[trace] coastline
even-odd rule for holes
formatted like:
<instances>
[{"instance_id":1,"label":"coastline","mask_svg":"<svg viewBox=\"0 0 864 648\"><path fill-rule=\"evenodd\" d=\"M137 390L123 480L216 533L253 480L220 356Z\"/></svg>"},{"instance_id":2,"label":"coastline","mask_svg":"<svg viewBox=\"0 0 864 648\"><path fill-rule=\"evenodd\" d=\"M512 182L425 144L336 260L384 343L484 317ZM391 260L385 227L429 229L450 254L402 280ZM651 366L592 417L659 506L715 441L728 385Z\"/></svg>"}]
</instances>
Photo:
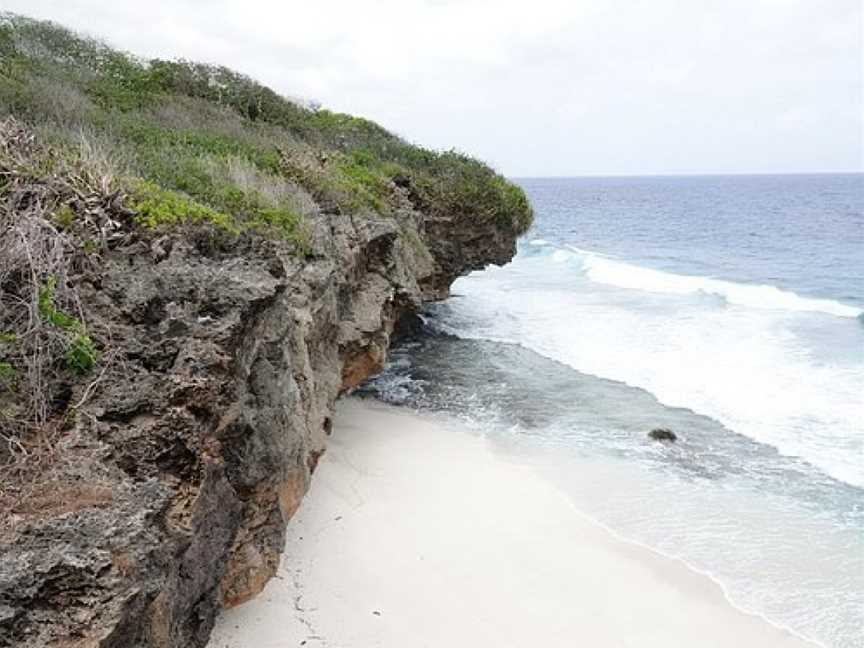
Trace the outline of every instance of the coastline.
<instances>
[{"instance_id":1,"label":"coastline","mask_svg":"<svg viewBox=\"0 0 864 648\"><path fill-rule=\"evenodd\" d=\"M307 496L289 527L284 559L277 574L257 600L227 611L218 619L209 645L215 648L262 648L297 645L354 647L427 646L570 646L581 643L593 646L727 646L776 648L814 645L730 605L717 583L677 561L621 539L576 510L565 494L530 470L492 452L483 439L459 429L457 425L372 402L348 399L339 404L333 435Z\"/></svg>"}]
</instances>

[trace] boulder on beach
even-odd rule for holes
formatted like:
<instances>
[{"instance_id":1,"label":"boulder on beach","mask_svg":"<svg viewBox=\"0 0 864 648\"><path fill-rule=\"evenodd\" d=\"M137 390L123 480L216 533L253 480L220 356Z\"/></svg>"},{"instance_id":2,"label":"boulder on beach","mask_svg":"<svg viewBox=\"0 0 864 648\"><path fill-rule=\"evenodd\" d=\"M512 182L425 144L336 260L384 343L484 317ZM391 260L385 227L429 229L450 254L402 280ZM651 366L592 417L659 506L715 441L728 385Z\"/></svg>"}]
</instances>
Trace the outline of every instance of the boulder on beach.
<instances>
[{"instance_id":1,"label":"boulder on beach","mask_svg":"<svg viewBox=\"0 0 864 648\"><path fill-rule=\"evenodd\" d=\"M677 435L671 430L667 428L655 428L650 431L648 435L651 438L658 441L662 441L675 442L677 439Z\"/></svg>"}]
</instances>

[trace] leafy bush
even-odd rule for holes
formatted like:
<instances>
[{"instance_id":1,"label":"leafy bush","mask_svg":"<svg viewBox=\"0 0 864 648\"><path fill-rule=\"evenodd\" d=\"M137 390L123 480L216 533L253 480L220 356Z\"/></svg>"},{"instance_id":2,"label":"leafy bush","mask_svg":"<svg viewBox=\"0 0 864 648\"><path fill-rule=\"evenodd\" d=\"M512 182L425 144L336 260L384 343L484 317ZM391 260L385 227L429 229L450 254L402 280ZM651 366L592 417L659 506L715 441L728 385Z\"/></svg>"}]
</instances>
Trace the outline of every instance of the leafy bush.
<instances>
[{"instance_id":1,"label":"leafy bush","mask_svg":"<svg viewBox=\"0 0 864 648\"><path fill-rule=\"evenodd\" d=\"M191 199L177 192L163 189L154 183L147 181L140 181L135 185L129 200L129 206L138 213L137 220L143 225L150 228L179 225L186 223L209 223L222 230L233 233L237 231L231 218Z\"/></svg>"},{"instance_id":2,"label":"leafy bush","mask_svg":"<svg viewBox=\"0 0 864 648\"><path fill-rule=\"evenodd\" d=\"M190 223L197 224L208 223L223 232L235 235L247 230L270 231L282 238L293 241L301 252L305 252L308 244L301 226L303 216L285 207L270 207L262 206L260 197L233 188L213 189L219 196L219 200L232 208L232 212L243 217L233 217L202 204L178 191L166 190L151 182L142 181L137 183L129 199L129 205L138 214L136 218L139 223L148 228L170 227Z\"/></svg>"},{"instance_id":3,"label":"leafy bush","mask_svg":"<svg viewBox=\"0 0 864 648\"><path fill-rule=\"evenodd\" d=\"M94 343L89 336L82 334L77 334L71 339L68 350L65 355L66 364L69 369L80 375L86 374L92 371L99 359L99 354L95 347Z\"/></svg>"},{"instance_id":4,"label":"leafy bush","mask_svg":"<svg viewBox=\"0 0 864 648\"><path fill-rule=\"evenodd\" d=\"M85 332L81 321L56 308L54 302L54 297L56 286L56 279L50 275L48 279L38 292L38 311L41 318L49 324L66 334L67 348L65 354L66 367L78 374L88 374L95 366L99 359L99 355L92 340Z\"/></svg>"},{"instance_id":5,"label":"leafy bush","mask_svg":"<svg viewBox=\"0 0 864 648\"><path fill-rule=\"evenodd\" d=\"M89 93L99 105L107 109L126 111L147 106L153 102L158 94L162 91L159 81L145 65L130 56L117 52L106 52L97 65L98 74L88 86Z\"/></svg>"},{"instance_id":6,"label":"leafy bush","mask_svg":"<svg viewBox=\"0 0 864 648\"><path fill-rule=\"evenodd\" d=\"M16 376L16 372L13 366L9 363L4 361L0 361L0 380L6 381L10 381Z\"/></svg>"},{"instance_id":7,"label":"leafy bush","mask_svg":"<svg viewBox=\"0 0 864 648\"><path fill-rule=\"evenodd\" d=\"M380 213L385 213L389 211L388 200L392 178L388 176L380 160L369 151L365 149L353 150L349 155L339 155L337 166L341 185L353 199L350 206L356 208L368 207Z\"/></svg>"}]
</instances>

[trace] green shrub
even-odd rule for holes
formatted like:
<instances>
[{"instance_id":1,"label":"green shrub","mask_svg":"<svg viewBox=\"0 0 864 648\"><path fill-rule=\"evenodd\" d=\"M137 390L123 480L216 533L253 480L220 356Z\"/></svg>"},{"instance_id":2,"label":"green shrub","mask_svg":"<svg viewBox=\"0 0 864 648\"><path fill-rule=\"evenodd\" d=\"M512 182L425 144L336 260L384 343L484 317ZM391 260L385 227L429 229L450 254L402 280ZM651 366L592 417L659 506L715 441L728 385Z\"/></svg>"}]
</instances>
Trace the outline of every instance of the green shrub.
<instances>
[{"instance_id":1,"label":"green shrub","mask_svg":"<svg viewBox=\"0 0 864 648\"><path fill-rule=\"evenodd\" d=\"M151 182L139 181L129 199L129 206L137 212L136 220L145 227L151 228L168 227L186 224L209 224L224 232L235 235L247 230L272 231L279 237L299 244L303 244L302 216L288 207L265 207L257 195L245 193L233 187L216 190L219 201L232 208L231 215L213 209L179 192L166 190Z\"/></svg>"},{"instance_id":2,"label":"green shrub","mask_svg":"<svg viewBox=\"0 0 864 648\"><path fill-rule=\"evenodd\" d=\"M105 108L126 111L152 104L161 92L159 81L145 65L128 55L118 52L107 52L97 64L98 75L90 82L88 89L90 94L97 103Z\"/></svg>"},{"instance_id":3,"label":"green shrub","mask_svg":"<svg viewBox=\"0 0 864 648\"><path fill-rule=\"evenodd\" d=\"M54 294L56 286L56 279L53 277L49 277L46 283L40 288L38 296L38 310L42 319L54 326L65 331L73 331L78 329L82 326L78 320L55 308L54 301Z\"/></svg>"},{"instance_id":4,"label":"green shrub","mask_svg":"<svg viewBox=\"0 0 864 648\"><path fill-rule=\"evenodd\" d=\"M156 228L162 226L172 226L189 223L208 223L224 231L238 233L230 217L201 204L177 192L163 189L154 183L147 181L139 181L135 185L128 204L137 214L136 221L149 228Z\"/></svg>"},{"instance_id":5,"label":"green shrub","mask_svg":"<svg viewBox=\"0 0 864 648\"><path fill-rule=\"evenodd\" d=\"M89 373L95 366L99 358L99 354L92 339L87 335L81 322L77 319L57 309L54 303L54 297L56 286L56 281L55 277L49 277L38 293L38 312L42 319L65 334L67 347L64 357L67 368L76 373L81 374Z\"/></svg>"},{"instance_id":6,"label":"green shrub","mask_svg":"<svg viewBox=\"0 0 864 648\"><path fill-rule=\"evenodd\" d=\"M386 213L388 209L389 186L391 178L386 176L383 165L370 151L362 149L354 151L349 155L340 156L337 165L340 183L348 195L347 206L356 208L369 207L380 213Z\"/></svg>"},{"instance_id":7,"label":"green shrub","mask_svg":"<svg viewBox=\"0 0 864 648\"><path fill-rule=\"evenodd\" d=\"M241 157L247 159L260 169L274 173L279 173L279 156L273 148L263 150L237 136L231 136L200 129L171 128L155 123L153 119L145 115L125 116L119 123L117 131L121 138L134 147L142 159L146 161L148 152L169 151L172 157L198 157L208 155L223 159L230 157ZM145 164L144 173L148 172Z\"/></svg>"},{"instance_id":8,"label":"green shrub","mask_svg":"<svg viewBox=\"0 0 864 648\"><path fill-rule=\"evenodd\" d=\"M74 224L75 218L75 214L69 205L63 205L55 212L53 220L61 229L67 230L71 229Z\"/></svg>"},{"instance_id":9,"label":"green shrub","mask_svg":"<svg viewBox=\"0 0 864 648\"><path fill-rule=\"evenodd\" d=\"M86 374L93 370L99 358L99 354L91 338L84 334L78 334L73 337L65 354L65 359L67 367L74 372L80 375Z\"/></svg>"},{"instance_id":10,"label":"green shrub","mask_svg":"<svg viewBox=\"0 0 864 648\"><path fill-rule=\"evenodd\" d=\"M17 373L14 367L9 363L4 361L0 361L0 381L10 382L16 377Z\"/></svg>"}]
</instances>

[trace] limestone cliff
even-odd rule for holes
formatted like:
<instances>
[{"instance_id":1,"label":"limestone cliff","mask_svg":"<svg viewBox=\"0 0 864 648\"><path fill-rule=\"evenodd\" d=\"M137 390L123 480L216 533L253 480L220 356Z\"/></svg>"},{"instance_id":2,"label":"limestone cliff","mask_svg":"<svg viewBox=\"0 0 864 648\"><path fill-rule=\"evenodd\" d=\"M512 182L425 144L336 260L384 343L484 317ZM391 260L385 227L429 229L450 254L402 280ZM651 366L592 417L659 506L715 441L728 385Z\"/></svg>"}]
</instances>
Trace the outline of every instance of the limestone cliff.
<instances>
[{"instance_id":1,"label":"limestone cliff","mask_svg":"<svg viewBox=\"0 0 864 648\"><path fill-rule=\"evenodd\" d=\"M93 387L74 424L61 438L64 467L61 476L6 520L0 569L0 646L160 647L204 646L220 606L240 603L257 594L277 568L286 526L306 491L331 429L330 417L336 397L381 368L397 318L418 308L424 299L443 297L456 273L511 258L516 234L494 222L436 221L432 240L428 219L406 202L395 219L323 214L315 220L312 253L300 261L281 243L254 237L222 247L212 247L203 231L182 237L136 237L112 250L81 285L94 329L106 331L113 342L115 358L92 383L82 383L75 393Z\"/></svg>"},{"instance_id":2,"label":"limestone cliff","mask_svg":"<svg viewBox=\"0 0 864 648\"><path fill-rule=\"evenodd\" d=\"M276 570L289 520L306 492L330 431L334 400L382 368L395 325L427 300L441 299L459 274L512 258L516 237L530 225L531 209L522 191L480 162L455 152L437 153L410 145L370 121L301 106L230 70L180 61L144 61L48 23L0 13L0 648L184 648L205 646L218 610L253 598Z\"/></svg>"}]
</instances>

